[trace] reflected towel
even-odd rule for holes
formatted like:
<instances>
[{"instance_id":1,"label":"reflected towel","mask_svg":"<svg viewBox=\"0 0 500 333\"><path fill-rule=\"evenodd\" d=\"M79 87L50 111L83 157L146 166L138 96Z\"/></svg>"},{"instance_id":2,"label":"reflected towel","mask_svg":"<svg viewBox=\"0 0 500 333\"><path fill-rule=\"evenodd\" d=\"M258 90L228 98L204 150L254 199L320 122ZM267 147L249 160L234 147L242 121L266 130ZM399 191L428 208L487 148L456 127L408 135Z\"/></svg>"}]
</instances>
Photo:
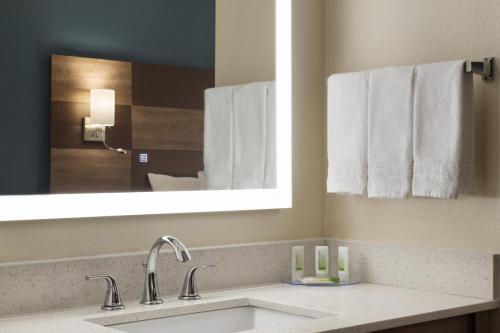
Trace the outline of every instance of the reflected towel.
<instances>
[{"instance_id":1,"label":"reflected towel","mask_svg":"<svg viewBox=\"0 0 500 333\"><path fill-rule=\"evenodd\" d=\"M233 93L234 111L234 156L233 189L260 189L264 188L264 179L266 155L266 131L267 98L268 82L257 82L234 87Z\"/></svg>"},{"instance_id":2,"label":"reflected towel","mask_svg":"<svg viewBox=\"0 0 500 333\"><path fill-rule=\"evenodd\" d=\"M277 175L276 166L277 162L276 147L277 144L276 139L277 126L276 119L276 82L269 82L268 86L267 97L266 126L267 130L266 135L266 151L264 175L264 189L271 189L276 188L277 184L276 181Z\"/></svg>"},{"instance_id":3,"label":"reflected towel","mask_svg":"<svg viewBox=\"0 0 500 333\"><path fill-rule=\"evenodd\" d=\"M233 176L233 87L208 88L205 92L204 137L204 161L205 185L207 189L218 190L231 189Z\"/></svg>"},{"instance_id":4,"label":"reflected towel","mask_svg":"<svg viewBox=\"0 0 500 333\"><path fill-rule=\"evenodd\" d=\"M276 93L275 82L256 82L249 84L208 89L205 93L205 127L204 148L205 180L207 189L251 189L276 188Z\"/></svg>"}]
</instances>

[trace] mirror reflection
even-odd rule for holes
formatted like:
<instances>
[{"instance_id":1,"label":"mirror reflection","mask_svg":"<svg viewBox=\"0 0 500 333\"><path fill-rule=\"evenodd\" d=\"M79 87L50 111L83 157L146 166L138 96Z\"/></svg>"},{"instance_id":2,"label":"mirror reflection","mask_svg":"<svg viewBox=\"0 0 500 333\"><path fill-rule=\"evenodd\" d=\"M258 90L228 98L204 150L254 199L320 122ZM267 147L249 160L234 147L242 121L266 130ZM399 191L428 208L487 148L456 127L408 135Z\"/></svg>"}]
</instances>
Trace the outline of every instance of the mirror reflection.
<instances>
[{"instance_id":1,"label":"mirror reflection","mask_svg":"<svg viewBox=\"0 0 500 333\"><path fill-rule=\"evenodd\" d=\"M80 4L78 9L60 0L50 0L53 4L60 3L59 14L65 18L51 23L45 30L60 33L43 47L43 55L33 54L24 61L14 61L15 66L24 66L29 61L37 61L41 70L35 83L30 83L29 89L42 91L48 85L47 107L32 106L31 113L47 113L48 122L37 124L37 129L50 133L47 147L30 170L26 165L16 169L14 164L3 166L7 172L0 173L0 194L93 193L249 189L276 188L276 111L274 0L207 0L197 1L175 0L151 0L146 22L139 17L126 26L110 13L115 10L127 17L145 12L144 4L116 9L109 7L118 1L100 2L101 10L91 12L91 4ZM41 9L37 22L46 23L56 14ZM33 173L37 177L22 178L23 169ZM39 42L40 36L34 35L31 42ZM242 3L248 8L246 12L241 11Z\"/></svg>"}]
</instances>

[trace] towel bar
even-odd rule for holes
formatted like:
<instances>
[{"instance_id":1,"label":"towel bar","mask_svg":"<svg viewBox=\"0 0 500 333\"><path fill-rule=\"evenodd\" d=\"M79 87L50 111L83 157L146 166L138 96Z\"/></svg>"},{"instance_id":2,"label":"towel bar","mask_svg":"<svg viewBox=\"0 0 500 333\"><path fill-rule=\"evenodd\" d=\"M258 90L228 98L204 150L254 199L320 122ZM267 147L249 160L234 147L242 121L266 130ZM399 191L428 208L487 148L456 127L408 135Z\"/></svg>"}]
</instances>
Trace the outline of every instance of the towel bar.
<instances>
[{"instance_id":1,"label":"towel bar","mask_svg":"<svg viewBox=\"0 0 500 333\"><path fill-rule=\"evenodd\" d=\"M470 72L481 75L484 81L493 81L495 72L495 57L486 57L481 61L471 61L469 60L465 62L464 68L466 72Z\"/></svg>"},{"instance_id":2,"label":"towel bar","mask_svg":"<svg viewBox=\"0 0 500 333\"><path fill-rule=\"evenodd\" d=\"M469 73L471 72L475 74L481 75L483 81L494 81L495 77L495 57L486 57L481 61L475 61L467 60L464 65L464 70ZM326 83L329 82L327 78Z\"/></svg>"}]
</instances>

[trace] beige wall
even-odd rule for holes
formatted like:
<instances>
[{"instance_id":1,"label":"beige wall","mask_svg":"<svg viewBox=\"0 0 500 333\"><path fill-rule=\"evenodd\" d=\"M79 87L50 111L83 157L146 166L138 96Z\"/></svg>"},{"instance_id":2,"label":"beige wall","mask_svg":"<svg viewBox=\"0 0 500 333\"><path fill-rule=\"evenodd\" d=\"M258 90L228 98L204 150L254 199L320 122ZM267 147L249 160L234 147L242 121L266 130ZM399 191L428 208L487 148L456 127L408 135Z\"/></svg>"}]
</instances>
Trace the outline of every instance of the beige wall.
<instances>
[{"instance_id":1,"label":"beige wall","mask_svg":"<svg viewBox=\"0 0 500 333\"><path fill-rule=\"evenodd\" d=\"M165 233L177 235L190 246L199 246L324 236L324 221L326 221L326 235L332 237L446 247L451 247L500 252L500 79L488 85L476 79L477 129L477 195L455 200L412 199L403 201L387 200L371 200L349 196L327 195L324 201L324 111L324 74L393 65L401 65L461 58L477 59L487 55L500 57L500 2L493 0L327 0L325 9L322 0L294 0L294 95L293 132L294 208L287 210L233 213L195 214L163 216L62 220L4 223L0 224L0 262L103 254L146 250L154 238ZM274 66L268 59L274 55L274 47L245 58L252 44L273 45L273 34L263 34L259 27L272 25L269 4L262 0L244 4L239 0L218 0L217 40L217 83L221 85L273 78ZM267 9L255 20L243 20L235 9L236 4L243 6L246 13L258 13L258 8ZM248 35L240 47L227 47L236 41L233 32L237 30ZM258 27L245 32L240 23L260 22ZM246 59L238 67L238 58ZM256 31L263 38L256 38Z\"/></svg>"},{"instance_id":2,"label":"beige wall","mask_svg":"<svg viewBox=\"0 0 500 333\"><path fill-rule=\"evenodd\" d=\"M452 59L480 59L484 56L495 56L500 60L500 1L495 0L326 0L326 50L325 69L327 74L386 66L422 63ZM326 234L331 237L443 247L451 247L500 252L500 121L499 98L500 78L494 82L486 84L476 78L477 138L477 155L476 172L477 194L456 200L416 199L399 201L395 200L375 200L349 196L327 195L325 205L326 217Z\"/></svg>"},{"instance_id":3,"label":"beige wall","mask_svg":"<svg viewBox=\"0 0 500 333\"><path fill-rule=\"evenodd\" d=\"M162 234L171 234L179 237L189 246L202 246L235 243L318 237L323 235L323 140L322 128L324 100L322 80L324 71L323 32L323 0L294 0L294 58L293 73L296 79L294 86L293 133L293 153L294 185L293 209L255 212L200 214L172 215L168 216L104 218L0 223L0 262L94 255L147 250L153 241ZM267 56L257 62L240 63L242 75L271 71L272 63L263 70L260 66L261 62L268 64L268 57L275 52L260 51ZM217 21L218 38L225 29L233 29L235 24L242 21L229 20L224 22ZM268 38L273 38L273 33L268 33L261 36L270 45ZM258 19L254 20L246 19L247 24L260 24ZM234 0L219 0L221 4L227 5ZM218 76L218 82L224 82L224 77ZM235 44L234 52L240 48ZM249 45L240 45L243 49ZM226 82L232 82L233 77Z\"/></svg>"},{"instance_id":4,"label":"beige wall","mask_svg":"<svg viewBox=\"0 0 500 333\"><path fill-rule=\"evenodd\" d=\"M239 84L257 81L268 81L275 80L275 0L216 0L216 71L215 80L217 86Z\"/></svg>"}]
</instances>

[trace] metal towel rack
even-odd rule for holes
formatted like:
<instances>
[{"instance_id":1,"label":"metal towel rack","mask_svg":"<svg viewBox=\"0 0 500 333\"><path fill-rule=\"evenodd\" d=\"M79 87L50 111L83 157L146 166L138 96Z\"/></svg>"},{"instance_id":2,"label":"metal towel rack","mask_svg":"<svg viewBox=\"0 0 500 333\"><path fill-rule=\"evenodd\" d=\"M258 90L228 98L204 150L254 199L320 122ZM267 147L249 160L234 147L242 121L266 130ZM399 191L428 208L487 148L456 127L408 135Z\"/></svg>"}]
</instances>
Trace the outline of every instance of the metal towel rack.
<instances>
[{"instance_id":1,"label":"metal towel rack","mask_svg":"<svg viewBox=\"0 0 500 333\"><path fill-rule=\"evenodd\" d=\"M475 61L467 60L464 65L465 72L481 75L483 81L489 82L494 81L495 77L495 57L486 57L481 61ZM328 79L324 82L327 83Z\"/></svg>"},{"instance_id":2,"label":"metal towel rack","mask_svg":"<svg viewBox=\"0 0 500 333\"><path fill-rule=\"evenodd\" d=\"M481 61L471 61L469 60L465 62L464 68L466 72L470 72L481 75L482 79L485 81L494 81L495 75L495 57L486 57Z\"/></svg>"}]
</instances>

